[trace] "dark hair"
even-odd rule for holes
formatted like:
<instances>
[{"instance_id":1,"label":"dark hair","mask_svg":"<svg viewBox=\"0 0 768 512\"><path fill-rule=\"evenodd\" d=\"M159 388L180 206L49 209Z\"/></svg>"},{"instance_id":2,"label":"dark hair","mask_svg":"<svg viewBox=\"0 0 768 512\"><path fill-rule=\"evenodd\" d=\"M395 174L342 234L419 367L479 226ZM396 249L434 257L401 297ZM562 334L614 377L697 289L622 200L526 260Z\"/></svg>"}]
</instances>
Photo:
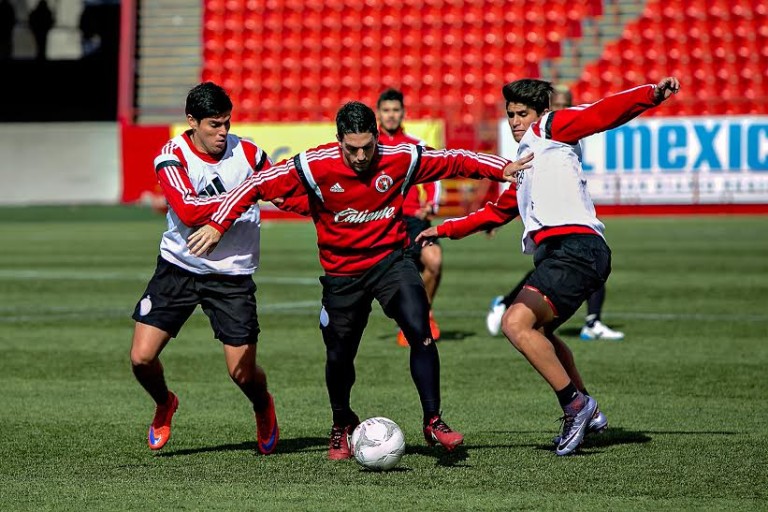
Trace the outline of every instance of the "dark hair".
<instances>
[{"instance_id":1,"label":"dark hair","mask_svg":"<svg viewBox=\"0 0 768 512\"><path fill-rule=\"evenodd\" d=\"M533 108L540 116L550 105L550 96L554 90L551 83L546 81L535 79L521 79L502 86L502 92L507 104L512 103L520 103L530 108Z\"/></svg>"},{"instance_id":2,"label":"dark hair","mask_svg":"<svg viewBox=\"0 0 768 512\"><path fill-rule=\"evenodd\" d=\"M399 101L402 107L404 108L404 97L402 92L398 90L393 88L389 88L381 93L378 99L377 104L378 109L383 101Z\"/></svg>"},{"instance_id":3,"label":"dark hair","mask_svg":"<svg viewBox=\"0 0 768 512\"><path fill-rule=\"evenodd\" d=\"M378 136L378 132L376 116L371 108L360 102L354 100L343 105L339 110L336 116L337 135L339 139L343 138L345 134L354 133L371 133L375 136Z\"/></svg>"},{"instance_id":4,"label":"dark hair","mask_svg":"<svg viewBox=\"0 0 768 512\"><path fill-rule=\"evenodd\" d=\"M227 93L221 86L209 81L198 84L189 91L186 101L185 112L188 115L199 121L205 118L219 117L226 113L231 112L233 105Z\"/></svg>"}]
</instances>

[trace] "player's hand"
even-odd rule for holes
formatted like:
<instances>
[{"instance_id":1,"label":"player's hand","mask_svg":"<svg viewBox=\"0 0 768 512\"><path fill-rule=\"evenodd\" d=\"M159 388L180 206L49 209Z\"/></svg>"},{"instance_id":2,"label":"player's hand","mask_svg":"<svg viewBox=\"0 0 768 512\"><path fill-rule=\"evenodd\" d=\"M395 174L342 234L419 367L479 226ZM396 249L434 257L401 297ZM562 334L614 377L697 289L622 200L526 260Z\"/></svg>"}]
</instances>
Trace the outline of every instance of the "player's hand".
<instances>
[{"instance_id":1,"label":"player's hand","mask_svg":"<svg viewBox=\"0 0 768 512\"><path fill-rule=\"evenodd\" d=\"M492 228L485 231L485 234L488 239L492 239L495 238L495 237L498 232L499 228Z\"/></svg>"},{"instance_id":2,"label":"player's hand","mask_svg":"<svg viewBox=\"0 0 768 512\"><path fill-rule=\"evenodd\" d=\"M285 199L281 197L279 197L271 200L274 206L279 207L285 203Z\"/></svg>"},{"instance_id":3,"label":"player's hand","mask_svg":"<svg viewBox=\"0 0 768 512\"><path fill-rule=\"evenodd\" d=\"M533 153L529 153L518 160L509 164L504 168L503 173L505 181L514 183L517 179L518 173L529 168L533 165L529 163L534 157Z\"/></svg>"},{"instance_id":4,"label":"player's hand","mask_svg":"<svg viewBox=\"0 0 768 512\"><path fill-rule=\"evenodd\" d=\"M654 99L656 103L660 103L679 91L680 87L679 81L674 77L665 77L656 86L654 93Z\"/></svg>"},{"instance_id":5,"label":"player's hand","mask_svg":"<svg viewBox=\"0 0 768 512\"><path fill-rule=\"evenodd\" d=\"M415 243L420 245L423 247L433 244L438 237L438 232L436 226L431 226L417 235L414 241Z\"/></svg>"},{"instance_id":6,"label":"player's hand","mask_svg":"<svg viewBox=\"0 0 768 512\"><path fill-rule=\"evenodd\" d=\"M189 236L187 245L193 255L198 256L198 257L211 252L221 239L222 235L217 229L209 225L205 225L200 228Z\"/></svg>"}]
</instances>

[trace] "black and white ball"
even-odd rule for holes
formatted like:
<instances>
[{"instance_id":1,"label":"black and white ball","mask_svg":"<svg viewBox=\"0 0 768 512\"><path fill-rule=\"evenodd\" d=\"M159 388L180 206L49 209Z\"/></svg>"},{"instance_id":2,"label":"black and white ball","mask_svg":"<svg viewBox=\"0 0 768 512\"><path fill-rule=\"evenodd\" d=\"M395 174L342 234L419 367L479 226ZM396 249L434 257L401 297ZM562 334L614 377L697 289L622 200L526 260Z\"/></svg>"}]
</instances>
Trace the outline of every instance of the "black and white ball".
<instances>
[{"instance_id":1,"label":"black and white ball","mask_svg":"<svg viewBox=\"0 0 768 512\"><path fill-rule=\"evenodd\" d=\"M400 462L405 450L405 440L403 432L395 422L385 417L375 417L367 419L359 424L353 432L350 441L351 448L354 456L358 463L369 470L378 471L385 471L393 468Z\"/></svg>"}]
</instances>

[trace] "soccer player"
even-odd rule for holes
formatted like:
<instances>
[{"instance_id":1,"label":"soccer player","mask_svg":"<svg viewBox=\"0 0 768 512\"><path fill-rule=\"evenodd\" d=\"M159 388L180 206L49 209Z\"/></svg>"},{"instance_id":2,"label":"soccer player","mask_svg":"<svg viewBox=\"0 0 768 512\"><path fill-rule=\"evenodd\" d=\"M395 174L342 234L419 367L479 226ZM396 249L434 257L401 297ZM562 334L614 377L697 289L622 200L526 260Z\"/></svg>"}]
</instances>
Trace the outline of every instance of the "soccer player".
<instances>
[{"instance_id":1,"label":"soccer player","mask_svg":"<svg viewBox=\"0 0 768 512\"><path fill-rule=\"evenodd\" d=\"M600 318L603 304L605 300L606 291L605 286L601 287L589 296L587 300L587 315L585 319L585 323L580 332L580 338L584 340L595 340L600 339L618 341L624 339L624 333L610 328L602 322ZM491 303L490 309L486 317L486 325L489 333L493 336L498 335L501 329L502 318L506 310L510 307L530 276L534 271L530 271L522 279L507 295L495 297ZM564 87L554 87L550 100L550 110L555 111L572 107L572 95L569 89Z\"/></svg>"},{"instance_id":2,"label":"soccer player","mask_svg":"<svg viewBox=\"0 0 768 512\"><path fill-rule=\"evenodd\" d=\"M189 236L188 244L193 254L201 255L215 245L237 217L258 199L287 198L308 193L312 218L316 226L320 261L325 273L320 279L323 291L320 325L326 349L326 381L333 417L328 456L332 461L351 457L348 436L360 421L350 406L350 395L355 379L354 360L375 299L379 302L387 316L394 319L403 330L410 345L410 371L421 401L423 416L423 433L428 444L438 443L450 451L463 442L463 435L449 427L441 418L438 351L429 328L429 304L423 283L413 260L403 255L408 242L402 217L404 200L409 188L420 183L457 176L474 178L511 179L513 174L528 167L529 156L514 163L497 156L457 150L431 150L411 143L390 147L379 145L375 111L360 102L350 102L341 107L336 116L337 141L302 152L261 174L255 175L231 192L231 198L223 203L208 225Z\"/></svg>"},{"instance_id":3,"label":"soccer player","mask_svg":"<svg viewBox=\"0 0 768 512\"><path fill-rule=\"evenodd\" d=\"M441 190L439 182L430 182L411 187L405 197L403 205L403 218L410 243L407 254L413 258L421 273L430 306L429 319L433 340L438 341L440 337L440 329L434 318L431 306L441 279L442 263L442 250L438 243L424 247L414 242L416 236L431 225L431 220L438 210ZM405 143L427 146L424 141L406 134L402 127L405 111L403 93L394 89L387 89L380 96L377 102L379 122L379 145L394 146ZM397 336L398 345L405 347L409 346L402 329Z\"/></svg>"},{"instance_id":4,"label":"soccer player","mask_svg":"<svg viewBox=\"0 0 768 512\"><path fill-rule=\"evenodd\" d=\"M280 436L273 399L268 391L265 372L256 363L256 346L259 329L254 292L257 288L251 276L258 265L259 254L260 212L256 204L239 214L234 225L214 251L204 256L193 255L186 245L186 239L196 226L206 223L231 190L252 176L259 176L269 172L271 163L266 153L252 142L229 133L233 105L226 92L213 82L204 82L191 89L186 100L186 118L190 129L166 143L154 161L157 177L169 206L167 214L168 228L162 236L156 270L134 311L135 327L130 355L134 375L156 403L155 414L148 432L149 449L160 450L171 437L171 422L179 403L177 396L168 389L159 355L169 341L177 335L198 304L209 318L215 337L221 341L230 376L252 403L256 421L257 449L264 454L273 453Z\"/></svg>"},{"instance_id":5,"label":"soccer player","mask_svg":"<svg viewBox=\"0 0 768 512\"><path fill-rule=\"evenodd\" d=\"M509 188L496 201L466 217L447 221L422 232L416 239L425 244L433 237L462 238L474 232L499 227L520 214L524 225L522 244L524 252L534 255L535 269L503 317L501 329L516 349L520 351L553 389L564 412L562 432L556 439L556 455L571 454L581 443L587 431L601 431L607 427L607 419L599 410L597 401L588 394L569 348L554 332L557 327L569 319L588 296L605 283L611 270L611 253L603 236L604 226L597 218L582 170L580 141L583 137L619 126L662 102L679 89L677 78L662 79L657 85L640 86L605 98L593 104L552 112L548 110L552 87L548 82L531 79L519 80L505 85L503 90L510 127L519 146L518 155L534 154L533 167L518 173L515 186Z\"/></svg>"}]
</instances>

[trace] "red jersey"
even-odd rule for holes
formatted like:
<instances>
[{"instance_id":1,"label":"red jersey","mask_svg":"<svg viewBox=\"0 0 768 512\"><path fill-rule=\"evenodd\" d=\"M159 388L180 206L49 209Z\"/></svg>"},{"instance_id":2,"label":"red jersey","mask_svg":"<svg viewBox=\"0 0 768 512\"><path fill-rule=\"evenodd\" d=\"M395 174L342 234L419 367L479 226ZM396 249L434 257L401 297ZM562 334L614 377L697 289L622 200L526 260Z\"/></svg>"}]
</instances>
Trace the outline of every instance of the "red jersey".
<instances>
[{"instance_id":1,"label":"red jersey","mask_svg":"<svg viewBox=\"0 0 768 512\"><path fill-rule=\"evenodd\" d=\"M432 212L437 213L440 199L441 187L439 182L431 182L411 187L405 199L403 206L403 214L406 216L417 216L422 209L428 204L432 204ZM426 147L426 143L422 140L411 136L405 133L401 126L392 136L385 131L379 126L379 144L387 146L395 146L404 143L408 143Z\"/></svg>"},{"instance_id":2,"label":"red jersey","mask_svg":"<svg viewBox=\"0 0 768 512\"><path fill-rule=\"evenodd\" d=\"M345 163L339 143L333 142L301 153L276 165L268 171L254 176L232 191L212 217L211 225L224 232L239 215L258 199L268 200L307 194L311 213L316 228L320 262L328 275L360 275L395 250L406 247L408 240L402 220L404 198L412 186L443 178L462 177L503 181L503 169L511 162L498 156L459 150L432 150L410 144L403 144L392 147L378 145L371 167L360 175Z\"/></svg>"},{"instance_id":3,"label":"red jersey","mask_svg":"<svg viewBox=\"0 0 768 512\"><path fill-rule=\"evenodd\" d=\"M502 192L495 202L488 201L485 206L464 217L447 219L437 227L438 236L454 239L460 239L477 232L490 230L505 225L519 215L516 191L513 185Z\"/></svg>"}]
</instances>

